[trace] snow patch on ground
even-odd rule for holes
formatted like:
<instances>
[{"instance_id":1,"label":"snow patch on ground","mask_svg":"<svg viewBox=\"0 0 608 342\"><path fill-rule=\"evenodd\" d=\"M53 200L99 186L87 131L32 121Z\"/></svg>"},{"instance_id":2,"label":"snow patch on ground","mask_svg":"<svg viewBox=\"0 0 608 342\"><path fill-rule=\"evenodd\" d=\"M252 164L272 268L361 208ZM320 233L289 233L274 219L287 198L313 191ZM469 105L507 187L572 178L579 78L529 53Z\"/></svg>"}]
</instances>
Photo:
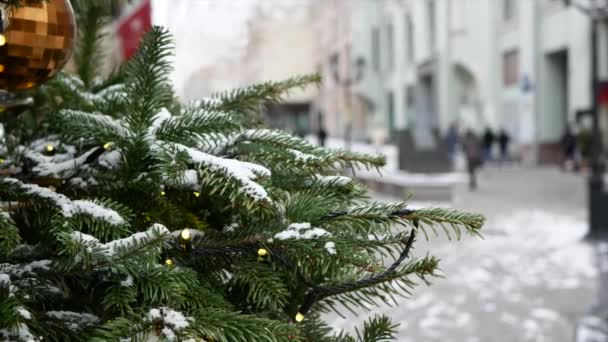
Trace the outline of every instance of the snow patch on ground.
<instances>
[{"instance_id":1,"label":"snow patch on ground","mask_svg":"<svg viewBox=\"0 0 608 342\"><path fill-rule=\"evenodd\" d=\"M573 335L573 328L566 313L560 313L549 298L576 301L576 293L583 285L593 281L598 274L593 248L582 241L588 229L586 222L573 216L541 210L530 209L507 212L490 219L484 229L484 239L466 239L457 243L430 241L426 247L421 241L414 254L423 255L428 251L442 259L440 266L446 278L433 280L433 285L427 288L422 286L415 289L411 298L399 299L397 307L386 307L374 308L370 314L381 313L387 314L400 324L399 340L413 335L425 341L485 341L479 336L480 331L503 332L496 341L550 341L547 336L560 336ZM337 330L351 331L370 315L348 316L346 319L334 319L332 326Z\"/></svg>"}]
</instances>

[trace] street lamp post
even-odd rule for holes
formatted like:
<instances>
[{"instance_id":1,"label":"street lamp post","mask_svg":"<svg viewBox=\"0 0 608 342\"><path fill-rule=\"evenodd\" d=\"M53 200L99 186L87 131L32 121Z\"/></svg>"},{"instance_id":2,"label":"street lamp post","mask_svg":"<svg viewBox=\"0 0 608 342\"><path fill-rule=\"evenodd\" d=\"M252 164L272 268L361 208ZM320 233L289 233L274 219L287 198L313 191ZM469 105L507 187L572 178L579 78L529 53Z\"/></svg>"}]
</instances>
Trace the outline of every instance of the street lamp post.
<instances>
[{"instance_id":1,"label":"street lamp post","mask_svg":"<svg viewBox=\"0 0 608 342\"><path fill-rule=\"evenodd\" d=\"M592 116L592 135L591 158L591 175L589 181L589 210L590 229L589 236L595 238L608 236L608 211L605 210L605 201L607 197L605 193L603 176L604 172L604 165L602 159L602 143L599 119L598 86L599 82L598 69L598 25L600 21L608 16L608 0L563 0L566 6L572 5L585 14L591 19L591 78L591 107L590 112Z\"/></svg>"},{"instance_id":2,"label":"street lamp post","mask_svg":"<svg viewBox=\"0 0 608 342\"><path fill-rule=\"evenodd\" d=\"M345 149L350 152L352 141L353 119L354 91L354 85L360 81L363 77L363 70L365 66L365 61L362 57L358 57L354 62L354 73L348 72L346 76L340 74L339 54L333 54L330 60L330 66L333 78L338 85L345 90L345 98L347 107L346 110Z\"/></svg>"}]
</instances>

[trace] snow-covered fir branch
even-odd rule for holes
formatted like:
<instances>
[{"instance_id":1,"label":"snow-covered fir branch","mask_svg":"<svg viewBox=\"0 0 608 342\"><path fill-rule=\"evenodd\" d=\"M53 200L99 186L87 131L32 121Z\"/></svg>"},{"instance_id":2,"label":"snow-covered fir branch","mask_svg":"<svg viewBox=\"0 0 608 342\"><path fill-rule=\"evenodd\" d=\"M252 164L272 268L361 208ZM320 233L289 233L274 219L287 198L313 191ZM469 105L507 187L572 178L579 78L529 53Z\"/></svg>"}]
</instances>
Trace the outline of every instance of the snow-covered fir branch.
<instances>
[{"instance_id":1,"label":"snow-covered fir branch","mask_svg":"<svg viewBox=\"0 0 608 342\"><path fill-rule=\"evenodd\" d=\"M33 184L25 184L16 179L10 178L2 178L0 182L8 183L20 188L25 193L34 197L44 199L49 201L59 208L64 216L68 218L80 214L85 214L113 225L121 225L127 222L115 211L98 204L92 201L84 200L72 200L63 194L57 193L49 189Z\"/></svg>"},{"instance_id":2,"label":"snow-covered fir branch","mask_svg":"<svg viewBox=\"0 0 608 342\"><path fill-rule=\"evenodd\" d=\"M160 146L166 151L173 151L186 153L192 162L208 168L213 171L220 172L227 177L238 181L241 185L240 191L248 195L257 200L268 200L269 198L265 189L253 180L261 176L270 178L271 172L263 166L248 162L245 162L234 159L221 158L216 156L199 151L181 144L164 142L159 142Z\"/></svg>"}]
</instances>

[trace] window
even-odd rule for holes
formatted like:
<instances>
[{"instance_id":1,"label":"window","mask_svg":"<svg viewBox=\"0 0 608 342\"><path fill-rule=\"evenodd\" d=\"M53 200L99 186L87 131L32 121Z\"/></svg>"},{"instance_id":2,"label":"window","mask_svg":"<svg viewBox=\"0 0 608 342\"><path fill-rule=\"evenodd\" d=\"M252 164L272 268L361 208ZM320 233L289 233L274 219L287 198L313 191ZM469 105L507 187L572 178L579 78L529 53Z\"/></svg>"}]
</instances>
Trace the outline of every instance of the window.
<instances>
[{"instance_id":1,"label":"window","mask_svg":"<svg viewBox=\"0 0 608 342\"><path fill-rule=\"evenodd\" d=\"M450 23L451 25L450 30L453 32L457 32L465 29L465 21L467 6L468 2L462 1L454 1L452 0L450 8Z\"/></svg>"},{"instance_id":2,"label":"window","mask_svg":"<svg viewBox=\"0 0 608 342\"><path fill-rule=\"evenodd\" d=\"M410 122L412 118L410 117L414 110L414 104L415 106L414 99L414 87L412 86L405 85L404 88L404 99L405 117L406 123L408 126L412 123Z\"/></svg>"},{"instance_id":3,"label":"window","mask_svg":"<svg viewBox=\"0 0 608 342\"><path fill-rule=\"evenodd\" d=\"M407 14L405 21L406 25L406 40L407 40L405 45L407 49L406 54L408 61L411 62L414 60L414 29L411 17Z\"/></svg>"},{"instance_id":4,"label":"window","mask_svg":"<svg viewBox=\"0 0 608 342\"><path fill-rule=\"evenodd\" d=\"M436 41L436 22L435 11L436 7L435 4L435 0L429 0L428 3L428 17L429 31L430 45L432 49L434 49Z\"/></svg>"},{"instance_id":5,"label":"window","mask_svg":"<svg viewBox=\"0 0 608 342\"><path fill-rule=\"evenodd\" d=\"M394 29L392 24L388 24L387 27L387 62L388 70L393 70L394 66Z\"/></svg>"},{"instance_id":6,"label":"window","mask_svg":"<svg viewBox=\"0 0 608 342\"><path fill-rule=\"evenodd\" d=\"M503 2L503 19L504 21L508 21L512 20L515 16L516 10L516 0L502 0Z\"/></svg>"},{"instance_id":7,"label":"window","mask_svg":"<svg viewBox=\"0 0 608 342\"><path fill-rule=\"evenodd\" d=\"M512 50L504 53L503 56L503 82L505 86L512 86L518 83L519 75L519 54L518 50Z\"/></svg>"},{"instance_id":8,"label":"window","mask_svg":"<svg viewBox=\"0 0 608 342\"><path fill-rule=\"evenodd\" d=\"M387 92L387 104L388 120L388 124L389 132L391 139L394 137L395 129L395 109L394 96L392 91Z\"/></svg>"},{"instance_id":9,"label":"window","mask_svg":"<svg viewBox=\"0 0 608 342\"><path fill-rule=\"evenodd\" d=\"M378 28L374 27L372 30L371 44L373 45L371 46L372 52L372 66L374 71L379 71L380 67L380 32Z\"/></svg>"}]
</instances>

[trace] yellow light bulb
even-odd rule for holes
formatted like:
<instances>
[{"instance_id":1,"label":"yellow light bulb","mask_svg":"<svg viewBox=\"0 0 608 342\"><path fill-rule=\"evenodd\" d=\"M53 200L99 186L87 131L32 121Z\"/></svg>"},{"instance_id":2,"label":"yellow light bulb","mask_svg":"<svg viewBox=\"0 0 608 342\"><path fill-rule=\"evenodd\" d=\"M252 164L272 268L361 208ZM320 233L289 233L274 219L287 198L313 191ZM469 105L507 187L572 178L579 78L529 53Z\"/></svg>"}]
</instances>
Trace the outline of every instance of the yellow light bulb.
<instances>
[{"instance_id":1,"label":"yellow light bulb","mask_svg":"<svg viewBox=\"0 0 608 342\"><path fill-rule=\"evenodd\" d=\"M0 164L4 163L5 161L5 159L1 158L0 159Z\"/></svg>"},{"instance_id":2,"label":"yellow light bulb","mask_svg":"<svg viewBox=\"0 0 608 342\"><path fill-rule=\"evenodd\" d=\"M165 265L169 266L173 266L174 263L172 259L168 258L165 261Z\"/></svg>"},{"instance_id":3,"label":"yellow light bulb","mask_svg":"<svg viewBox=\"0 0 608 342\"><path fill-rule=\"evenodd\" d=\"M0 64L0 73L5 71L5 66L2 64Z\"/></svg>"},{"instance_id":4,"label":"yellow light bulb","mask_svg":"<svg viewBox=\"0 0 608 342\"><path fill-rule=\"evenodd\" d=\"M304 320L304 316L303 314L298 312L295 317L295 321L298 322L302 322Z\"/></svg>"},{"instance_id":5,"label":"yellow light bulb","mask_svg":"<svg viewBox=\"0 0 608 342\"><path fill-rule=\"evenodd\" d=\"M109 150L112 147L113 143L111 142L109 142L105 144L104 143L103 147L105 150Z\"/></svg>"},{"instance_id":6,"label":"yellow light bulb","mask_svg":"<svg viewBox=\"0 0 608 342\"><path fill-rule=\"evenodd\" d=\"M6 44L7 40L6 36L4 34L0 34L0 46L4 46Z\"/></svg>"},{"instance_id":7,"label":"yellow light bulb","mask_svg":"<svg viewBox=\"0 0 608 342\"><path fill-rule=\"evenodd\" d=\"M166 194L166 192L164 191L162 191L160 192L161 196L165 196Z\"/></svg>"},{"instance_id":8,"label":"yellow light bulb","mask_svg":"<svg viewBox=\"0 0 608 342\"><path fill-rule=\"evenodd\" d=\"M50 144L45 147L45 148L47 152L53 152L55 148L54 147L54 146Z\"/></svg>"},{"instance_id":9,"label":"yellow light bulb","mask_svg":"<svg viewBox=\"0 0 608 342\"><path fill-rule=\"evenodd\" d=\"M196 197L200 197L200 192L195 192L197 191L193 192L193 195Z\"/></svg>"},{"instance_id":10,"label":"yellow light bulb","mask_svg":"<svg viewBox=\"0 0 608 342\"><path fill-rule=\"evenodd\" d=\"M262 257L268 255L268 251L264 248L259 248L257 254L258 252L258 255Z\"/></svg>"},{"instance_id":11,"label":"yellow light bulb","mask_svg":"<svg viewBox=\"0 0 608 342\"><path fill-rule=\"evenodd\" d=\"M190 230L187 228L186 228L182 230L180 236L181 234L181 238L186 241L189 240L190 240L191 236Z\"/></svg>"}]
</instances>

